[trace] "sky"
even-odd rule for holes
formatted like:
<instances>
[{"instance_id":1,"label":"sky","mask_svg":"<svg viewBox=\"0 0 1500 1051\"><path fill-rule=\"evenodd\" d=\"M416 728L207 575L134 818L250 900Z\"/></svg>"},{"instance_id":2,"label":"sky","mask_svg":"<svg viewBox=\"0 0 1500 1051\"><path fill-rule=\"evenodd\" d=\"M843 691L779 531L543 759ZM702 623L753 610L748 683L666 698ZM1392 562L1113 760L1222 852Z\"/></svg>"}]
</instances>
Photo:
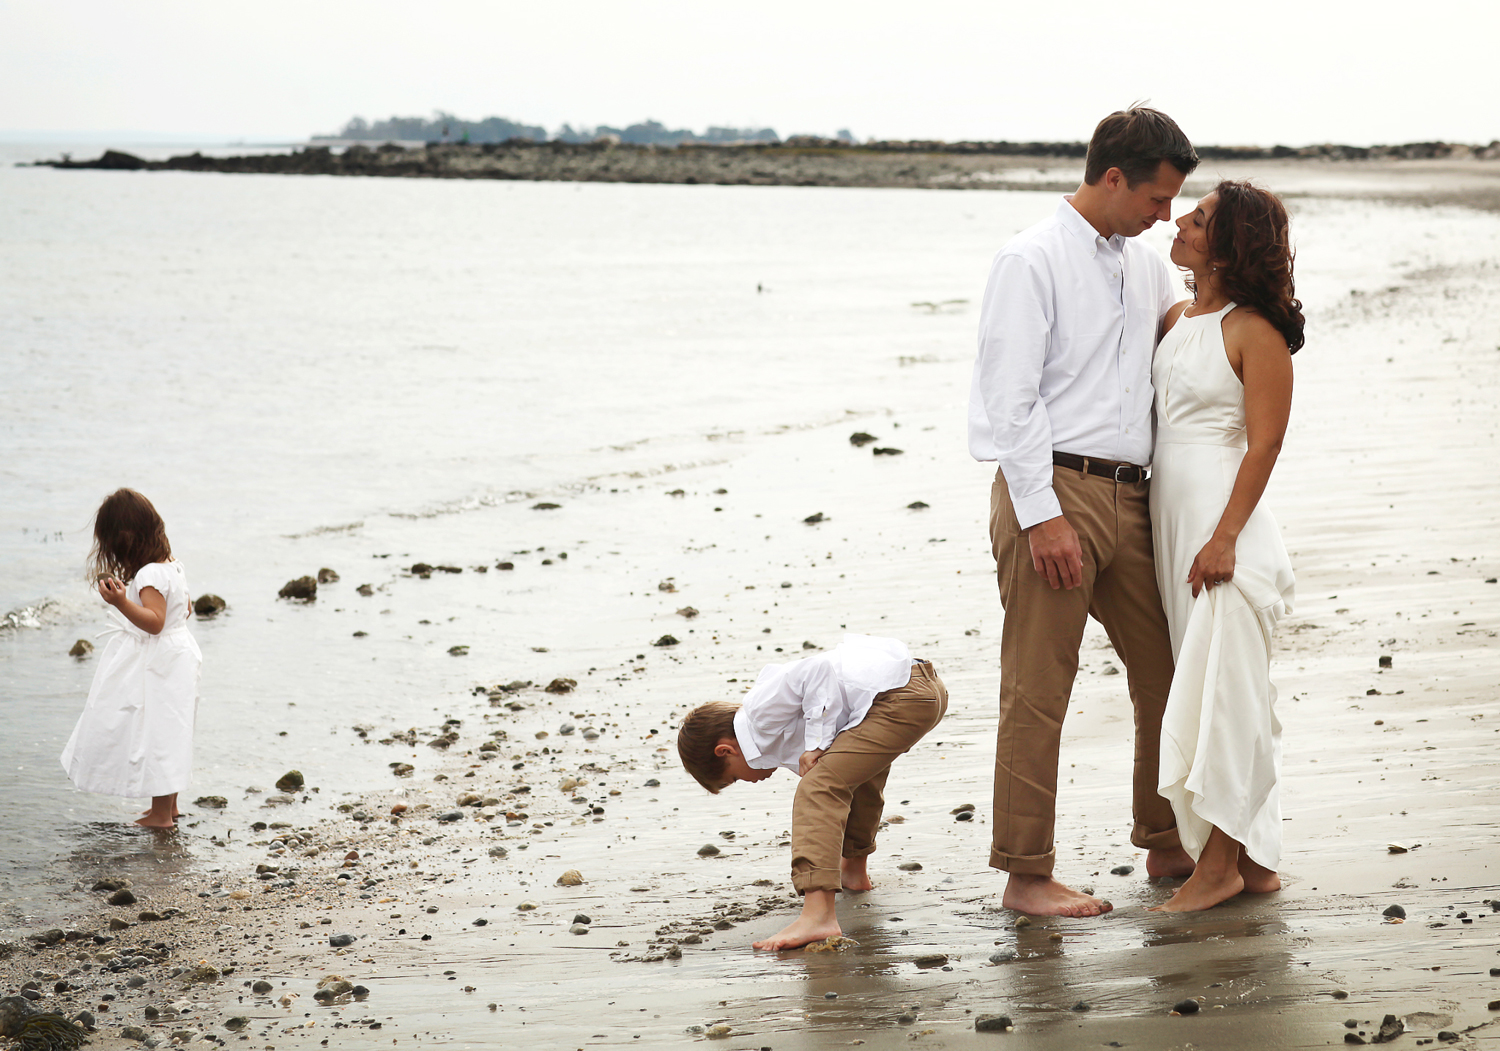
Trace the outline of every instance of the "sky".
<instances>
[{"instance_id":1,"label":"sky","mask_svg":"<svg viewBox=\"0 0 1500 1051\"><path fill-rule=\"evenodd\" d=\"M139 132L172 137L287 142L337 130L352 116L428 115L440 109L470 120L493 115L546 127L624 125L648 118L700 131L710 125L772 127L782 135L850 130L859 138L1086 140L1100 116L1143 98L1169 113L1198 143L1232 145L1366 144L1432 140L1484 143L1500 138L1500 91L1493 76L1500 8L1474 0L1330 2L1326 0L1250 0L1236 4L1166 5L1156 0L1075 0L1065 5L961 0L891 3L884 0L624 0L357 0L0 0L0 134Z\"/></svg>"}]
</instances>

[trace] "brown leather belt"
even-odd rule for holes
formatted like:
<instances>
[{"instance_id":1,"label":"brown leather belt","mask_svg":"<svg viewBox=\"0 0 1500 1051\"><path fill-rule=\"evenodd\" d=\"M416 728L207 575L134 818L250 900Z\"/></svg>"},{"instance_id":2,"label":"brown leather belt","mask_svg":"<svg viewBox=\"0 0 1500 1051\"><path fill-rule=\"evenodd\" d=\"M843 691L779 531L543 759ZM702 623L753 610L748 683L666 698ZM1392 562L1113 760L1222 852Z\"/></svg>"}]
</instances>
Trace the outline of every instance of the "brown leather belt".
<instances>
[{"instance_id":1,"label":"brown leather belt","mask_svg":"<svg viewBox=\"0 0 1500 1051\"><path fill-rule=\"evenodd\" d=\"M1103 460L1098 460L1054 450L1052 457L1054 465L1111 479L1118 483L1138 483L1147 480L1149 476L1148 469L1132 464Z\"/></svg>"}]
</instances>

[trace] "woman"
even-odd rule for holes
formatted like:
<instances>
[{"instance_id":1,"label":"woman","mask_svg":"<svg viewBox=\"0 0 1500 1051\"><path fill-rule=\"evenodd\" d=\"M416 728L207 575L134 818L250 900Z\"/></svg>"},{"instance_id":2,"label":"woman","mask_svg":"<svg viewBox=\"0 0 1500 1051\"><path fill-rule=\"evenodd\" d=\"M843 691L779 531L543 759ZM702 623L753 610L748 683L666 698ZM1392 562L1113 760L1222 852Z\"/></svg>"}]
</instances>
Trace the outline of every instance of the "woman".
<instances>
[{"instance_id":1,"label":"woman","mask_svg":"<svg viewBox=\"0 0 1500 1051\"><path fill-rule=\"evenodd\" d=\"M1158 578L1177 664L1162 730L1160 791L1173 805L1183 846L1197 860L1194 872L1161 911L1194 911L1209 908L1242 892L1264 893L1280 889L1281 818L1279 797L1280 735L1269 668L1273 627L1291 608L1295 580L1275 519L1259 502L1275 463L1289 419L1293 380L1291 356L1304 344L1301 303L1295 298L1287 211L1273 194L1244 182L1223 181L1178 223L1170 259L1193 274L1187 285L1194 298L1171 308L1153 362L1157 423L1150 503Z\"/></svg>"}]
</instances>

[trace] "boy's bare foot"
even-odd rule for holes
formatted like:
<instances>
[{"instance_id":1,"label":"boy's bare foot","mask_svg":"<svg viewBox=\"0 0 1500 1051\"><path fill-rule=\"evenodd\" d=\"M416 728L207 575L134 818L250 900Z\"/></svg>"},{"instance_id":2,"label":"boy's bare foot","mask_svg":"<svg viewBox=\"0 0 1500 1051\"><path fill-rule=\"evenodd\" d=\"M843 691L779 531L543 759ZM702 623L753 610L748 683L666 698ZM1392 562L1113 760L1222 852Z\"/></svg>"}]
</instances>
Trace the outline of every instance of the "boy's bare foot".
<instances>
[{"instance_id":1,"label":"boy's bare foot","mask_svg":"<svg viewBox=\"0 0 1500 1051\"><path fill-rule=\"evenodd\" d=\"M867 872L867 859L863 856L858 857L841 859L841 887L848 892L864 892L873 889L874 885Z\"/></svg>"},{"instance_id":2,"label":"boy's bare foot","mask_svg":"<svg viewBox=\"0 0 1500 1051\"><path fill-rule=\"evenodd\" d=\"M1233 869L1211 876L1208 871L1200 868L1178 890L1168 902L1150 911L1183 912L1202 911L1213 907L1241 893L1245 886L1244 881L1237 870Z\"/></svg>"},{"instance_id":3,"label":"boy's bare foot","mask_svg":"<svg viewBox=\"0 0 1500 1051\"><path fill-rule=\"evenodd\" d=\"M1088 917L1100 915L1111 910L1112 906L1109 902L1081 893L1062 884L1049 875L1011 873L1002 900L1004 907L1029 915L1050 915L1074 917Z\"/></svg>"},{"instance_id":4,"label":"boy's bare foot","mask_svg":"<svg viewBox=\"0 0 1500 1051\"><path fill-rule=\"evenodd\" d=\"M836 919L830 920L810 919L805 914L782 930L769 938L753 943L753 948L760 950L780 950L796 948L831 937L841 935L842 931Z\"/></svg>"},{"instance_id":5,"label":"boy's bare foot","mask_svg":"<svg viewBox=\"0 0 1500 1051\"><path fill-rule=\"evenodd\" d=\"M841 929L837 921L835 908L836 892L828 890L810 890L805 893L802 912L798 919L772 937L753 943L753 948L761 950L781 950L795 948L842 934Z\"/></svg>"},{"instance_id":6,"label":"boy's bare foot","mask_svg":"<svg viewBox=\"0 0 1500 1051\"><path fill-rule=\"evenodd\" d=\"M1282 889L1282 883L1277 872L1255 863L1242 853L1238 865L1238 870L1243 881L1243 891L1247 893L1269 893Z\"/></svg>"},{"instance_id":7,"label":"boy's bare foot","mask_svg":"<svg viewBox=\"0 0 1500 1051\"><path fill-rule=\"evenodd\" d=\"M1165 849L1152 849L1148 851L1146 862L1147 875L1151 878L1182 878L1190 876L1195 868L1195 861L1181 846Z\"/></svg>"}]
</instances>

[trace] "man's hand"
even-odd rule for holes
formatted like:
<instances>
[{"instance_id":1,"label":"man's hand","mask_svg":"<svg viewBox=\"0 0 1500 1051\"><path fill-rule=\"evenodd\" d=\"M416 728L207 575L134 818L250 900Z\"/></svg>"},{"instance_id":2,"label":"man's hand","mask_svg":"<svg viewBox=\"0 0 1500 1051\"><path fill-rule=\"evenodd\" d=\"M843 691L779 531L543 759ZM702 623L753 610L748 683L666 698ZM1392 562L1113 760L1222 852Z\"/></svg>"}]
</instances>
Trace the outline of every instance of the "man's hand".
<instances>
[{"instance_id":1,"label":"man's hand","mask_svg":"<svg viewBox=\"0 0 1500 1051\"><path fill-rule=\"evenodd\" d=\"M1027 531L1034 567L1048 582L1053 589L1072 589L1082 584L1082 552L1078 536L1064 516L1060 515L1030 527Z\"/></svg>"},{"instance_id":2,"label":"man's hand","mask_svg":"<svg viewBox=\"0 0 1500 1051\"><path fill-rule=\"evenodd\" d=\"M798 773L799 777L806 776L817 762L824 755L826 750L822 749L816 749L804 752L799 759Z\"/></svg>"}]
</instances>

